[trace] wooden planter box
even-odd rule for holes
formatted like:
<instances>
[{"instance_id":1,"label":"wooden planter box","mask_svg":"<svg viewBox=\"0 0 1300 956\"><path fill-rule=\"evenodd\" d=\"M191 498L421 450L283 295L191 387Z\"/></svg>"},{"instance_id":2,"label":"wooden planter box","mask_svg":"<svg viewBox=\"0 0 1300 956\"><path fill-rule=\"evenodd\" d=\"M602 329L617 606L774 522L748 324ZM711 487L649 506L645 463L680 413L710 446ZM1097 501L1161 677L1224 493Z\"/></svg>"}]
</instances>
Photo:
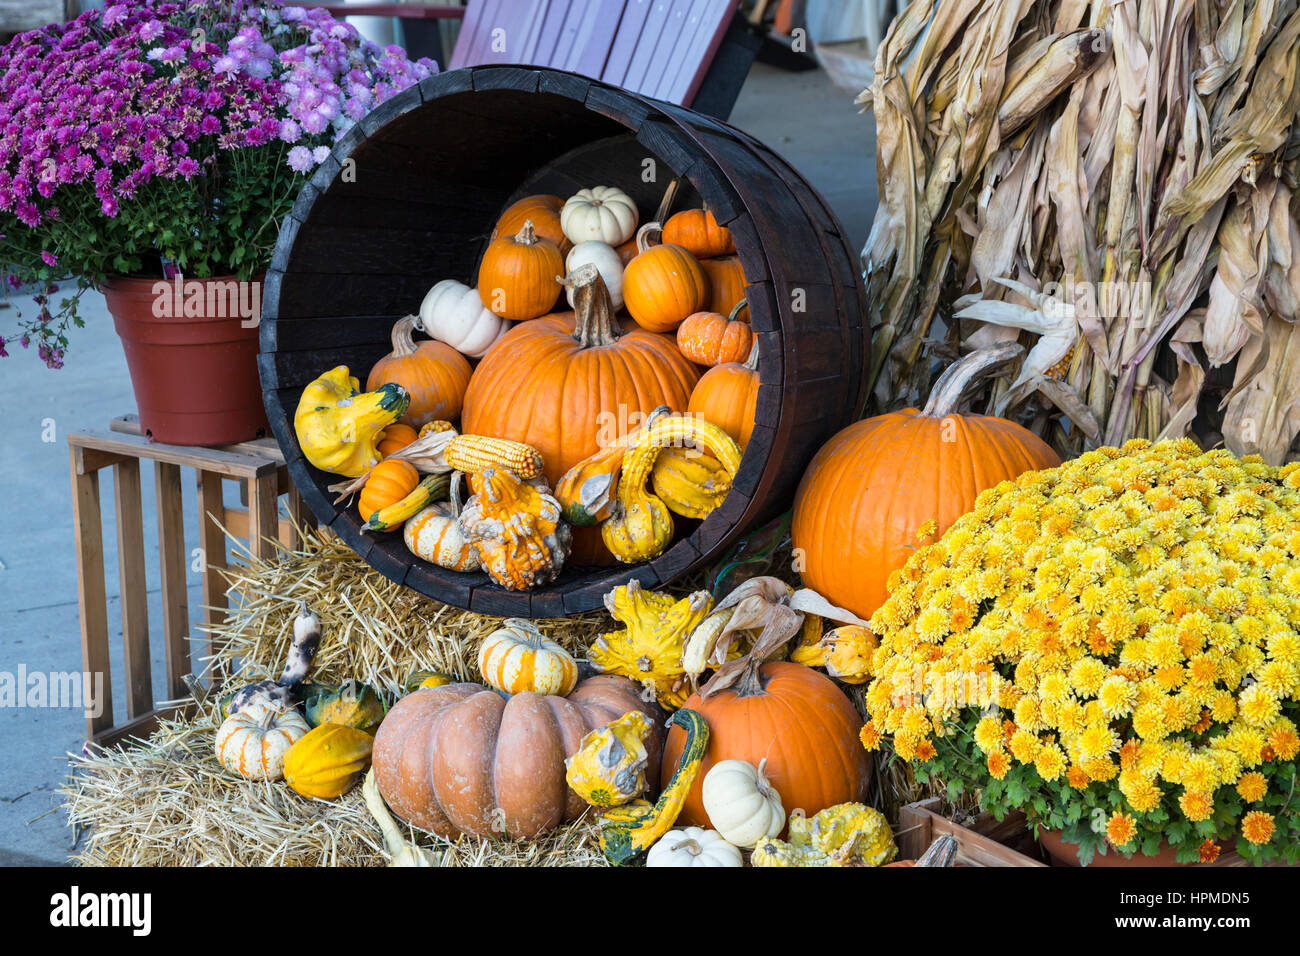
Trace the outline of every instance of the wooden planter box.
<instances>
[{"instance_id":1,"label":"wooden planter box","mask_svg":"<svg viewBox=\"0 0 1300 956\"><path fill-rule=\"evenodd\" d=\"M1019 813L1009 815L1001 822L984 813L968 828L937 813L942 801L936 797L906 805L900 811L899 839L900 859L918 859L936 838L946 835L954 838L958 844L956 865L984 867L1041 867L1049 865L1027 827L1024 815Z\"/></svg>"}]
</instances>

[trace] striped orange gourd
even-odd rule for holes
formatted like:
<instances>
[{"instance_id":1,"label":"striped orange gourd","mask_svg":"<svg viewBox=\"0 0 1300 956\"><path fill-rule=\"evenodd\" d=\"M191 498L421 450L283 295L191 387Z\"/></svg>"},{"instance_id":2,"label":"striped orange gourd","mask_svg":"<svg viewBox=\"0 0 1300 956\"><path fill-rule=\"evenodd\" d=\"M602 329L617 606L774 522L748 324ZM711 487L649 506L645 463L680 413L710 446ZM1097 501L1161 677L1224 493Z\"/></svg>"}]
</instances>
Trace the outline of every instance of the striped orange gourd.
<instances>
[{"instance_id":1,"label":"striped orange gourd","mask_svg":"<svg viewBox=\"0 0 1300 956\"><path fill-rule=\"evenodd\" d=\"M460 530L458 519L460 511L459 476L453 475L450 491L450 502L438 502L425 507L406 522L403 529L404 542L415 555L440 567L461 572L477 571L481 566L477 551Z\"/></svg>"},{"instance_id":2,"label":"striped orange gourd","mask_svg":"<svg viewBox=\"0 0 1300 956\"><path fill-rule=\"evenodd\" d=\"M502 627L485 638L478 656L479 668L485 683L507 694L530 692L546 695L567 696L578 683L577 662L563 647L543 635L530 621L523 619L506 619Z\"/></svg>"},{"instance_id":3,"label":"striped orange gourd","mask_svg":"<svg viewBox=\"0 0 1300 956\"><path fill-rule=\"evenodd\" d=\"M216 735L215 747L218 760L225 769L249 779L278 780L283 776L285 757L294 743L308 733L311 729L301 714L292 709L281 712L271 705L262 704L253 706L232 715L221 724Z\"/></svg>"}]
</instances>

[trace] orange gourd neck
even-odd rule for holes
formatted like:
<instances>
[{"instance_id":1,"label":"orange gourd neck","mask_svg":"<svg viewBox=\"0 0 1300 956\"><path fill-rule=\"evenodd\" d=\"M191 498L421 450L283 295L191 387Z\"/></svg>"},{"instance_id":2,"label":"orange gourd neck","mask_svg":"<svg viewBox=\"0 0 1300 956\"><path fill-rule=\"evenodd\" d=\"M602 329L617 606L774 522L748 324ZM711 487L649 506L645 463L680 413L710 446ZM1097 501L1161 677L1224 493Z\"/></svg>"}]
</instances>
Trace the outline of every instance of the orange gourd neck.
<instances>
[{"instance_id":1,"label":"orange gourd neck","mask_svg":"<svg viewBox=\"0 0 1300 956\"><path fill-rule=\"evenodd\" d=\"M562 284L574 292L575 329L572 336L582 349L612 345L616 343L620 336L608 290L595 265L589 263L580 266L563 278L557 277Z\"/></svg>"}]
</instances>

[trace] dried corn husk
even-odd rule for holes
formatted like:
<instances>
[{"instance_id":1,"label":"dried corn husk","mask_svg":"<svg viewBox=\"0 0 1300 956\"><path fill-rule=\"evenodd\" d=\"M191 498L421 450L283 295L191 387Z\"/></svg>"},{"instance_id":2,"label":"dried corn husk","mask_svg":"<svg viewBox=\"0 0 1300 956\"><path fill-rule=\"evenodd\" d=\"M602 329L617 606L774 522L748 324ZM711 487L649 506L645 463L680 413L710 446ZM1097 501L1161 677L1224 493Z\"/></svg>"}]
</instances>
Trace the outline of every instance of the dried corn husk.
<instances>
[{"instance_id":1,"label":"dried corn husk","mask_svg":"<svg viewBox=\"0 0 1300 956\"><path fill-rule=\"evenodd\" d=\"M873 327L869 413L924 403L937 375L962 353L1018 338L1031 348L1024 360L989 388L975 410L1015 417L1067 455L1101 443L1192 434L1277 463L1291 455L1300 429L1300 386L1292 330L1300 313L1300 225L1293 191L1300 176L1300 5L1296 0L912 0L895 20L877 53L873 83L857 100L876 114L880 205L863 256ZM1218 405L1223 419L1204 412Z\"/></svg>"}]
</instances>

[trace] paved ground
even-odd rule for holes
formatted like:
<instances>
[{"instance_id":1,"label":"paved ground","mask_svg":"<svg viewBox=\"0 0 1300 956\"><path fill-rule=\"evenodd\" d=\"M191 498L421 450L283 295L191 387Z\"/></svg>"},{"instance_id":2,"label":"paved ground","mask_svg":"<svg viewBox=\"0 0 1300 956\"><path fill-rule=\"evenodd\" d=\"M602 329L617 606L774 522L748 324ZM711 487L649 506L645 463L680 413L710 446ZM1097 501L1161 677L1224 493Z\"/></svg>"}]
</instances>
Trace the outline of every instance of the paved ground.
<instances>
[{"instance_id":1,"label":"paved ground","mask_svg":"<svg viewBox=\"0 0 1300 956\"><path fill-rule=\"evenodd\" d=\"M0 510L0 692L7 675L80 671L81 660L66 435L71 431L106 428L110 418L135 409L122 350L100 297L87 295L84 307L88 327L76 335L64 370L48 371L33 356L20 353L0 361L8 408L0 418L0 487L5 491L5 507ZM822 72L791 74L756 65L731 119L784 155L829 199L857 249L864 243L875 204L873 127L869 118L858 115L849 95L832 87ZM62 863L74 842L54 792L66 772L66 753L81 748L84 720L80 710L64 707L0 707L0 864ZM117 596L115 535L111 516L112 484L106 472L101 494L108 506L104 539L108 572L109 618L117 653L112 665L120 675L120 609ZM158 580L151 469L142 470L154 646L158 645ZM13 311L0 309L0 334L13 327ZM193 479L188 476L186 516L195 515ZM190 590L191 614L196 613L200 600L196 574ZM161 653L155 657L155 686L161 686ZM118 704L125 698L120 684L113 689Z\"/></svg>"}]
</instances>

